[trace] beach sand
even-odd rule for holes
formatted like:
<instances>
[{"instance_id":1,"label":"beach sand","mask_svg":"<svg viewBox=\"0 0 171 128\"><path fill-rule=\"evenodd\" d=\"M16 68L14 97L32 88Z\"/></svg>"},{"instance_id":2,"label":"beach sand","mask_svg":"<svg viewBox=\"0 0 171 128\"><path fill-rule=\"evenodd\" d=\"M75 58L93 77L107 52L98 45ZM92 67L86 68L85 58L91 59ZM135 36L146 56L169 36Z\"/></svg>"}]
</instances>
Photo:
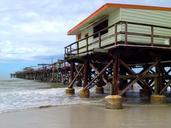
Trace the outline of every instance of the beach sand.
<instances>
[{"instance_id":1,"label":"beach sand","mask_svg":"<svg viewBox=\"0 0 171 128\"><path fill-rule=\"evenodd\" d=\"M105 109L103 105L95 105L80 104L76 105L72 105L60 106L44 108L37 108L17 111L13 112L9 112L0 114L0 128L170 128L171 123L170 118L171 120L171 105L125 105L124 109L120 110L113 110Z\"/></svg>"}]
</instances>

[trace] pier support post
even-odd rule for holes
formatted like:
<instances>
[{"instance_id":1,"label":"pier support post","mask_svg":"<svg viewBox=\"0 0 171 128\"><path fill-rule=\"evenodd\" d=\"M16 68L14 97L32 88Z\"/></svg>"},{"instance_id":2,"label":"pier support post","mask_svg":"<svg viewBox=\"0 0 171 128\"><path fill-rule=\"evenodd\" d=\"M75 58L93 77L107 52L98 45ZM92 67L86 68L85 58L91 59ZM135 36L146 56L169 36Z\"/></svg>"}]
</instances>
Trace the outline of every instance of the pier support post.
<instances>
[{"instance_id":1,"label":"pier support post","mask_svg":"<svg viewBox=\"0 0 171 128\"><path fill-rule=\"evenodd\" d=\"M108 109L122 109L123 108L122 103L122 96L116 95L108 95L110 96L106 96L105 99L106 102L105 107Z\"/></svg>"},{"instance_id":2,"label":"pier support post","mask_svg":"<svg viewBox=\"0 0 171 128\"><path fill-rule=\"evenodd\" d=\"M158 62L156 66L156 71L157 77L155 79L155 88L154 93L151 97L151 99L150 99L152 104L161 104L166 103L166 96L162 95L160 95L160 91L161 91L163 85L162 74L160 60L158 59L156 59Z\"/></svg>"},{"instance_id":3,"label":"pier support post","mask_svg":"<svg viewBox=\"0 0 171 128\"><path fill-rule=\"evenodd\" d=\"M89 89L84 88L80 91L79 96L80 94L80 98L89 98L90 94Z\"/></svg>"},{"instance_id":4,"label":"pier support post","mask_svg":"<svg viewBox=\"0 0 171 128\"><path fill-rule=\"evenodd\" d=\"M80 97L83 98L89 98L90 92L89 94L89 89L87 88L85 88L88 83L89 75L90 68L89 61L87 58L84 62L84 67L83 76L84 74L83 79L83 88L80 92Z\"/></svg>"},{"instance_id":5,"label":"pier support post","mask_svg":"<svg viewBox=\"0 0 171 128\"><path fill-rule=\"evenodd\" d=\"M100 76L97 83L96 88L96 94L103 94L104 92L103 84L104 86L105 84L103 80L102 76ZM98 68L100 71L104 68L103 67L102 65L99 65Z\"/></svg>"},{"instance_id":6,"label":"pier support post","mask_svg":"<svg viewBox=\"0 0 171 128\"><path fill-rule=\"evenodd\" d=\"M114 60L113 67L113 77L111 91L111 95L105 97L106 104L105 105L107 109L121 109L123 108L122 103L122 96L119 95L119 83L120 79L119 81L120 66L120 60L119 62L120 58L120 55L117 55Z\"/></svg>"},{"instance_id":7,"label":"pier support post","mask_svg":"<svg viewBox=\"0 0 171 128\"><path fill-rule=\"evenodd\" d=\"M152 95L151 98L151 103L154 104L162 104L166 103L166 96L162 95Z\"/></svg>"},{"instance_id":8,"label":"pier support post","mask_svg":"<svg viewBox=\"0 0 171 128\"><path fill-rule=\"evenodd\" d=\"M82 81L81 76L78 76L76 85L77 87L81 87L82 85Z\"/></svg>"},{"instance_id":9,"label":"pier support post","mask_svg":"<svg viewBox=\"0 0 171 128\"><path fill-rule=\"evenodd\" d=\"M151 93L151 91L149 89L146 88L140 89L140 93L139 91L140 97L145 97L143 96L147 97L150 97Z\"/></svg>"},{"instance_id":10,"label":"pier support post","mask_svg":"<svg viewBox=\"0 0 171 128\"><path fill-rule=\"evenodd\" d=\"M71 67L70 76L70 80L69 80L71 83L74 78L74 73L75 63L73 62L72 61L70 65ZM75 88L74 90L73 85L72 85L66 89L65 92L67 95L74 95L75 93Z\"/></svg>"},{"instance_id":11,"label":"pier support post","mask_svg":"<svg viewBox=\"0 0 171 128\"><path fill-rule=\"evenodd\" d=\"M104 88L101 86L97 86L96 89L96 94L103 94L104 92Z\"/></svg>"},{"instance_id":12,"label":"pier support post","mask_svg":"<svg viewBox=\"0 0 171 128\"><path fill-rule=\"evenodd\" d=\"M75 94L75 90L72 86L72 88L67 88L65 91L66 94L69 95L74 95Z\"/></svg>"},{"instance_id":13,"label":"pier support post","mask_svg":"<svg viewBox=\"0 0 171 128\"><path fill-rule=\"evenodd\" d=\"M127 79L125 80L126 79L121 79L120 81L119 90L122 90L126 88L126 86L128 83ZM126 70L123 66L120 66L120 75L125 75L126 76L127 71ZM123 96L126 96L126 93L124 93Z\"/></svg>"}]
</instances>

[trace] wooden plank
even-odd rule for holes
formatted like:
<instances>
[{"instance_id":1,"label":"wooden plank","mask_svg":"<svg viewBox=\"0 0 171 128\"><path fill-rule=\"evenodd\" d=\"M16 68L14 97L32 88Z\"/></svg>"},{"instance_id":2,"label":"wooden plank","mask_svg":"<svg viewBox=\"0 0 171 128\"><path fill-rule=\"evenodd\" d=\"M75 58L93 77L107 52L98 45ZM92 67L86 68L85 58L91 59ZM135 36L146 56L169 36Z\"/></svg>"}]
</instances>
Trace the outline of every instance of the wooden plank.
<instances>
[{"instance_id":1,"label":"wooden plank","mask_svg":"<svg viewBox=\"0 0 171 128\"><path fill-rule=\"evenodd\" d=\"M107 49L99 48L94 48L93 51L93 53L102 53L107 54L108 52L108 50Z\"/></svg>"}]
</instances>

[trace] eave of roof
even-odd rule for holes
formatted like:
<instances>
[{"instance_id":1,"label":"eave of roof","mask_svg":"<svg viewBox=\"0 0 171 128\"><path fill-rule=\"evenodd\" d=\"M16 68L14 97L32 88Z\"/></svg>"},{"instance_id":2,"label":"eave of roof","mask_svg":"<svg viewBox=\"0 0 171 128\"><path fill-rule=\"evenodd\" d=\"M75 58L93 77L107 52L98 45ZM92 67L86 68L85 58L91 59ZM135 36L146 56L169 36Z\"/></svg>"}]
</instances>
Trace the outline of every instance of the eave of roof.
<instances>
[{"instance_id":1,"label":"eave of roof","mask_svg":"<svg viewBox=\"0 0 171 128\"><path fill-rule=\"evenodd\" d=\"M69 35L73 35L71 34L78 29L83 25L88 22L88 21L96 16L102 12L108 9L109 8L122 8L137 9L150 10L154 10L167 11L171 11L171 8L167 7L150 6L140 5L123 4L122 4L107 3L98 9L96 11L86 18L81 22L71 29L69 30L67 34Z\"/></svg>"}]
</instances>

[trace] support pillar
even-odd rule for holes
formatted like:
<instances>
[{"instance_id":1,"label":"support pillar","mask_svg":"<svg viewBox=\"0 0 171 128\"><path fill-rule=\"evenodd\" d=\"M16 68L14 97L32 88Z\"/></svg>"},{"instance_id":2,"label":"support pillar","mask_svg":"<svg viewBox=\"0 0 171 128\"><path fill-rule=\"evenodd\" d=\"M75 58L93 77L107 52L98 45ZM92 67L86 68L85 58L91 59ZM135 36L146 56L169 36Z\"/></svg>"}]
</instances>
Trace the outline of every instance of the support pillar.
<instances>
[{"instance_id":1,"label":"support pillar","mask_svg":"<svg viewBox=\"0 0 171 128\"><path fill-rule=\"evenodd\" d=\"M96 87L96 94L103 94L104 92L103 83L104 85L104 83L101 77L100 77Z\"/></svg>"},{"instance_id":2,"label":"support pillar","mask_svg":"<svg viewBox=\"0 0 171 128\"><path fill-rule=\"evenodd\" d=\"M80 75L77 79L76 87L77 85L77 87L81 87L82 85L82 80Z\"/></svg>"},{"instance_id":3,"label":"support pillar","mask_svg":"<svg viewBox=\"0 0 171 128\"><path fill-rule=\"evenodd\" d=\"M166 96L162 95L159 94L161 90L163 85L162 74L161 65L159 59L157 59L158 63L156 66L156 71L157 77L155 79L155 88L154 93L151 97L151 103L154 104L161 104L166 103Z\"/></svg>"},{"instance_id":4,"label":"support pillar","mask_svg":"<svg viewBox=\"0 0 171 128\"><path fill-rule=\"evenodd\" d=\"M73 62L71 62L70 67L71 65L70 78L69 82L70 81L69 83L72 82L73 78L74 80L74 71L75 63ZM75 93L75 89L73 88L73 84L72 86L67 88L65 92L66 92L67 95L74 95Z\"/></svg>"},{"instance_id":5,"label":"support pillar","mask_svg":"<svg viewBox=\"0 0 171 128\"><path fill-rule=\"evenodd\" d=\"M119 90L121 90L125 89L127 84L128 84L128 81L124 79L125 80L121 79L123 80L120 80L120 83ZM125 75L125 77L127 72L126 69L122 66L120 66L120 73L121 75ZM123 96L126 96L126 93L124 93Z\"/></svg>"},{"instance_id":6,"label":"support pillar","mask_svg":"<svg viewBox=\"0 0 171 128\"><path fill-rule=\"evenodd\" d=\"M80 92L80 97L83 98L89 98L90 92L89 94L89 89L85 88L88 83L89 75L89 70L90 68L89 61L87 58L84 62L84 66L83 77L83 88Z\"/></svg>"},{"instance_id":7,"label":"support pillar","mask_svg":"<svg viewBox=\"0 0 171 128\"><path fill-rule=\"evenodd\" d=\"M104 92L103 84L104 86L105 84L103 80L102 76L100 76L97 83L96 88L96 94L103 94ZM98 65L98 69L101 71L103 68L103 66L102 65Z\"/></svg>"},{"instance_id":8,"label":"support pillar","mask_svg":"<svg viewBox=\"0 0 171 128\"><path fill-rule=\"evenodd\" d=\"M152 95L151 98L151 103L154 104L162 104L166 103L166 96L162 95Z\"/></svg>"},{"instance_id":9,"label":"support pillar","mask_svg":"<svg viewBox=\"0 0 171 128\"><path fill-rule=\"evenodd\" d=\"M120 79L119 81L120 66L120 60L119 62L120 58L120 55L116 55L113 65L113 77L111 91L111 95L105 97L106 104L105 105L107 109L122 109L123 105L122 107L122 96L119 95L119 83Z\"/></svg>"}]
</instances>

